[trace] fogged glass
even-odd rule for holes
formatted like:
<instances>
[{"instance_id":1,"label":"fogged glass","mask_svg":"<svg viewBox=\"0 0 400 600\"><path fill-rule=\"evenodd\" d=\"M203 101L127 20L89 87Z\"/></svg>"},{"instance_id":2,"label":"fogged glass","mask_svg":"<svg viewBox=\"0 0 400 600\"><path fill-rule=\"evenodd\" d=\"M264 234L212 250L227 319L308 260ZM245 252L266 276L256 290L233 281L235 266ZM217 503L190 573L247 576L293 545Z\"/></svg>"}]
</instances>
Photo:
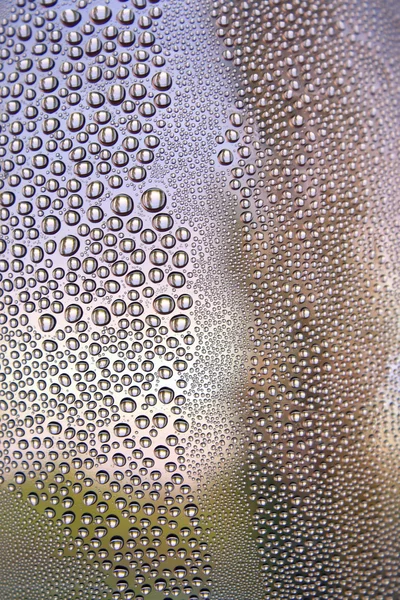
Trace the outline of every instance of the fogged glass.
<instances>
[{"instance_id":1,"label":"fogged glass","mask_svg":"<svg viewBox=\"0 0 400 600\"><path fill-rule=\"evenodd\" d=\"M160 0L76 0L0 0L0 159L1 163L0 318L0 600L271 600L395 600L399 598L399 250L399 3L388 0Z\"/></svg>"}]
</instances>

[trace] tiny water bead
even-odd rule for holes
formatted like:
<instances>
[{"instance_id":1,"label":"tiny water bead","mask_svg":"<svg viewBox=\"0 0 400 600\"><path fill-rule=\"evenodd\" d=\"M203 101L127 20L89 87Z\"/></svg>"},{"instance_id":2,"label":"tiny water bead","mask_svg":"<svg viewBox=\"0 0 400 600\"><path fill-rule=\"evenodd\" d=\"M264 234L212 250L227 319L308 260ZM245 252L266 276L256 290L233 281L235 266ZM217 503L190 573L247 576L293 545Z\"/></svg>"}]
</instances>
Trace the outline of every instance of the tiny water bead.
<instances>
[{"instance_id":1,"label":"tiny water bead","mask_svg":"<svg viewBox=\"0 0 400 600\"><path fill-rule=\"evenodd\" d=\"M150 188L143 193L141 197L141 201L142 205L147 211L152 212L157 212L163 209L167 202L167 198L165 193L163 190L156 188Z\"/></svg>"},{"instance_id":2,"label":"tiny water bead","mask_svg":"<svg viewBox=\"0 0 400 600\"><path fill-rule=\"evenodd\" d=\"M112 200L111 207L112 211L116 214L120 216L125 216L130 214L133 210L134 206L133 199L129 195L125 194L119 194Z\"/></svg>"}]
</instances>

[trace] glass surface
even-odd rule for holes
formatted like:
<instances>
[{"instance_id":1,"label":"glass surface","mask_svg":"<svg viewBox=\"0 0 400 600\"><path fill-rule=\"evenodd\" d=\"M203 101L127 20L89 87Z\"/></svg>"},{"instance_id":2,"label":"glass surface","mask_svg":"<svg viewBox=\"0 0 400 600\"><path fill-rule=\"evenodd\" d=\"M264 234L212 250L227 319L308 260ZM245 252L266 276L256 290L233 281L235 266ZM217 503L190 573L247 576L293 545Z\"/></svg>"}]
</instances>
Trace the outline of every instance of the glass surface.
<instances>
[{"instance_id":1,"label":"glass surface","mask_svg":"<svg viewBox=\"0 0 400 600\"><path fill-rule=\"evenodd\" d=\"M345 600L400 600L399 470L399 98L400 3L388 0L215 0L100 0L0 0L0 413L0 600Z\"/></svg>"}]
</instances>

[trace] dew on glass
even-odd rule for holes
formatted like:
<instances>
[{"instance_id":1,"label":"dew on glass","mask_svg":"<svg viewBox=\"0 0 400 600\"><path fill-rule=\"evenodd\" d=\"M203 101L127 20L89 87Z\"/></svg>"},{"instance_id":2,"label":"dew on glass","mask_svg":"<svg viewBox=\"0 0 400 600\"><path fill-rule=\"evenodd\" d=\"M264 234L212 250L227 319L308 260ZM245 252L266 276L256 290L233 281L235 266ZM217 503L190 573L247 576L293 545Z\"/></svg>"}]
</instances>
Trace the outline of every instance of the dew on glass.
<instances>
[{"instance_id":1,"label":"dew on glass","mask_svg":"<svg viewBox=\"0 0 400 600\"><path fill-rule=\"evenodd\" d=\"M0 600L367 600L397 600L400 588L399 417L399 163L399 11L395 0L249 0L243 3L232 0L0 0Z\"/></svg>"}]
</instances>

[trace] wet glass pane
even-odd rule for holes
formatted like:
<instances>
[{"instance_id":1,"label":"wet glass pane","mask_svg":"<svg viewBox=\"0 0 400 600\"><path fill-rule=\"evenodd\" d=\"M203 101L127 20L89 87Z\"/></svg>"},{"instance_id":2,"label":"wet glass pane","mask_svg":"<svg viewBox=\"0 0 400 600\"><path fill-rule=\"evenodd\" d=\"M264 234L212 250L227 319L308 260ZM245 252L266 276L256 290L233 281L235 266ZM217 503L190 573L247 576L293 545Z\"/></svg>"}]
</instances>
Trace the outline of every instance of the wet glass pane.
<instances>
[{"instance_id":1,"label":"wet glass pane","mask_svg":"<svg viewBox=\"0 0 400 600\"><path fill-rule=\"evenodd\" d=\"M399 473L399 144L400 22L399 3L391 0L129 0L37 0L0 0L0 600L400 600Z\"/></svg>"}]
</instances>

